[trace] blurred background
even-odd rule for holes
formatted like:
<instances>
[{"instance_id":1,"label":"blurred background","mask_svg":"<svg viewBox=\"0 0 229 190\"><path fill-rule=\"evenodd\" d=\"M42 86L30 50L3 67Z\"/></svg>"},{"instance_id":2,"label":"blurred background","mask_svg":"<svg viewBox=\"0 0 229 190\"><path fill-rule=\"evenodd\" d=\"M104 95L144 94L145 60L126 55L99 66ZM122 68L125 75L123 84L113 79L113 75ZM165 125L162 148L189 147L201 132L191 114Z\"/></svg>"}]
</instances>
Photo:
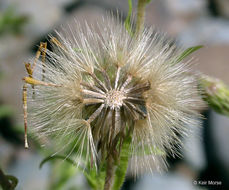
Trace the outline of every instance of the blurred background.
<instances>
[{"instance_id":1,"label":"blurred background","mask_svg":"<svg viewBox=\"0 0 229 190\"><path fill-rule=\"evenodd\" d=\"M12 175L18 178L19 182L16 189L21 190L66 190L89 189L83 176L68 164L57 162L47 163L39 170L39 164L48 153L41 149L35 142L31 142L32 146L29 150L24 149L23 137L22 78L26 75L25 68L23 63L34 58L37 49L40 41L46 41L51 33L62 25L75 19L82 22L94 23L108 12L117 10L125 17L128 11L128 5L127 0L43 0L36 1L29 0L0 0L0 7L0 169L7 175ZM146 11L146 27L154 26L168 35L177 39L178 43L186 47L204 45L204 47L189 57L193 59L194 67L202 73L219 78L229 85L229 0L152 0ZM182 153L184 158L168 158L170 166L169 171L164 173L151 175L146 173L136 181L129 174L122 190L180 190L215 189L229 190L229 119L210 110L206 110L204 113L203 128L193 128L193 132L189 138L185 140L185 147ZM217 182L220 184L209 184L208 181ZM133 5L136 7L136 0ZM2 175L0 171L0 180Z\"/></svg>"}]
</instances>

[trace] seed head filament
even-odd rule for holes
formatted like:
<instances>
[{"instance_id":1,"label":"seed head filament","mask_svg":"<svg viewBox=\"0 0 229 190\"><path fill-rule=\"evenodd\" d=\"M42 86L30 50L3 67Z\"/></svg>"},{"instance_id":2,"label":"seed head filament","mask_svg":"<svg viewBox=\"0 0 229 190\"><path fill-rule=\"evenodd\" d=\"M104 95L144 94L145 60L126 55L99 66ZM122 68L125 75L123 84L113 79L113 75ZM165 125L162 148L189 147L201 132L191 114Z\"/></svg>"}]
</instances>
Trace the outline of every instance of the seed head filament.
<instances>
[{"instance_id":1,"label":"seed head filament","mask_svg":"<svg viewBox=\"0 0 229 190\"><path fill-rule=\"evenodd\" d=\"M80 83L82 91L83 101L85 105L84 110L85 113L84 118L92 127L92 134L95 140L97 140L107 151L113 147L117 144L116 136L119 134L125 134L125 131L130 129L129 123L133 123L137 120L146 118L146 111L144 93L150 89L150 85L149 82L143 82L139 79L137 79L126 73L125 74L125 70L120 67L117 67L115 77L114 75L110 76L105 70L99 70L92 74L87 75L88 78Z\"/></svg>"},{"instance_id":2,"label":"seed head filament","mask_svg":"<svg viewBox=\"0 0 229 190\"><path fill-rule=\"evenodd\" d=\"M112 110L116 108L119 109L121 109L119 108L123 105L123 101L126 97L124 92L123 91L115 90L110 90L106 95L105 101L105 105L110 107Z\"/></svg>"}]
</instances>

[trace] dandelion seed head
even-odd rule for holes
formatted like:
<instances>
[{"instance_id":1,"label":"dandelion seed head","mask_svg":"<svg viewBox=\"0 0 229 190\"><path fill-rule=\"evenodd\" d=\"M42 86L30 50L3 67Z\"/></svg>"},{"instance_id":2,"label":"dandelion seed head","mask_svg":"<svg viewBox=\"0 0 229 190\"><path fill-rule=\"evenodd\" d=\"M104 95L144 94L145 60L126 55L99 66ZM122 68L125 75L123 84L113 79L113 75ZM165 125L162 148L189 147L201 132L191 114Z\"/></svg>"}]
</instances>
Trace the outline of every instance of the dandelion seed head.
<instances>
[{"instance_id":1,"label":"dandelion seed head","mask_svg":"<svg viewBox=\"0 0 229 190\"><path fill-rule=\"evenodd\" d=\"M106 94L105 104L110 107L112 108L110 109L120 108L123 104L123 100L125 99L125 95L123 91L111 90Z\"/></svg>"},{"instance_id":2,"label":"dandelion seed head","mask_svg":"<svg viewBox=\"0 0 229 190\"><path fill-rule=\"evenodd\" d=\"M190 63L175 63L182 50L164 36L151 29L145 29L138 37L132 36L126 30L123 23L113 19L105 19L94 26L83 25L77 24L64 28L62 33L56 33L62 46L53 46L53 51L48 51L45 66L45 81L59 85L60 87L35 86L35 99L32 98L33 88L31 91L29 104L30 126L34 126L33 133L44 139L50 138L56 142L57 152L67 151L69 156L75 155L76 159L82 158L86 161L97 163L98 157L104 157L112 151L117 151L120 144L127 134L132 133L131 151L132 159L135 165L140 165L139 160L143 160L142 165L147 168L152 169L150 162L156 163L158 171L161 165L166 166L165 155L156 152L168 152L172 155L177 153L177 147L181 142L179 135L186 136L188 125L199 125L199 116L198 111L203 105L198 93L194 75L190 75Z\"/></svg>"}]
</instances>

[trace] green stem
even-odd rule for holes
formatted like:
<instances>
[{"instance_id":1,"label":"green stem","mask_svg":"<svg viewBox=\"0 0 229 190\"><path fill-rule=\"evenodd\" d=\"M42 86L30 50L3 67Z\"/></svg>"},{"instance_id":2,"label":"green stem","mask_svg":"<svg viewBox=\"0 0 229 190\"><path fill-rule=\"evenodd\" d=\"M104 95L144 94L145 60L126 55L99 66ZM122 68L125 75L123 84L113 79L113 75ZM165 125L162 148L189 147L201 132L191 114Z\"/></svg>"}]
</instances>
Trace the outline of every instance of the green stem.
<instances>
[{"instance_id":1,"label":"green stem","mask_svg":"<svg viewBox=\"0 0 229 190\"><path fill-rule=\"evenodd\" d=\"M104 190L111 190L112 188L115 171L115 168L114 159L111 153L110 155L109 153L107 161L106 174L105 182L104 186Z\"/></svg>"},{"instance_id":2,"label":"green stem","mask_svg":"<svg viewBox=\"0 0 229 190\"><path fill-rule=\"evenodd\" d=\"M146 0L139 0L138 3L137 12L137 16L136 29L136 33L137 35L141 33L142 32L144 27L145 14L145 10L146 4L149 2Z\"/></svg>"}]
</instances>

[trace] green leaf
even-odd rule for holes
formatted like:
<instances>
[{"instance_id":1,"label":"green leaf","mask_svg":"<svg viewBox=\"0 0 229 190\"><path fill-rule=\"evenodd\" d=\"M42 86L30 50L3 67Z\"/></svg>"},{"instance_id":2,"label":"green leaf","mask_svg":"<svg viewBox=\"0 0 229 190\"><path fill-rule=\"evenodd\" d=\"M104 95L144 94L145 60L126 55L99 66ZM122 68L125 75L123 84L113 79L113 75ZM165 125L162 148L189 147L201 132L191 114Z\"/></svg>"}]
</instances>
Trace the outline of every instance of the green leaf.
<instances>
[{"instance_id":1,"label":"green leaf","mask_svg":"<svg viewBox=\"0 0 229 190\"><path fill-rule=\"evenodd\" d=\"M49 186L48 190L56 190L69 189L69 180L75 178L73 177L77 177L77 171L75 166L67 162L63 162L60 164L56 162L54 163L53 163L51 167L51 171L48 182L49 182ZM74 189L80 189L75 185L74 185Z\"/></svg>"},{"instance_id":2,"label":"green leaf","mask_svg":"<svg viewBox=\"0 0 229 190\"><path fill-rule=\"evenodd\" d=\"M114 182L112 190L120 190L124 182L128 165L129 162L130 152L131 136L128 136L124 141L120 155L120 161L116 168ZM144 155L148 155L152 154L159 155L165 155L165 152L162 150L156 147L152 147L146 146L144 149Z\"/></svg>"},{"instance_id":3,"label":"green leaf","mask_svg":"<svg viewBox=\"0 0 229 190\"><path fill-rule=\"evenodd\" d=\"M6 9L6 11L0 14L0 35L10 33L16 34L20 34L22 31L24 25L28 22L29 18L28 16L20 15L16 15L15 7L10 7Z\"/></svg>"},{"instance_id":4,"label":"green leaf","mask_svg":"<svg viewBox=\"0 0 229 190\"><path fill-rule=\"evenodd\" d=\"M177 58L174 62L174 64L178 63L184 59L189 55L201 48L204 46L201 45L197 46L191 47L187 49L179 56Z\"/></svg>"},{"instance_id":5,"label":"green leaf","mask_svg":"<svg viewBox=\"0 0 229 190\"><path fill-rule=\"evenodd\" d=\"M6 175L6 177L8 180L9 182L10 180L11 188L14 189L15 189L18 183L18 179L15 177L11 175Z\"/></svg>"},{"instance_id":6,"label":"green leaf","mask_svg":"<svg viewBox=\"0 0 229 190\"><path fill-rule=\"evenodd\" d=\"M18 183L18 179L16 177L9 175L5 175L3 171L2 171L0 167L0 189L5 190L14 190L16 187Z\"/></svg>"},{"instance_id":7,"label":"green leaf","mask_svg":"<svg viewBox=\"0 0 229 190\"><path fill-rule=\"evenodd\" d=\"M91 168L85 175L86 178L90 186L93 190L99 190L103 189L105 181L106 168L105 163L106 162L101 161L100 166L98 170L95 168Z\"/></svg>"},{"instance_id":8,"label":"green leaf","mask_svg":"<svg viewBox=\"0 0 229 190\"><path fill-rule=\"evenodd\" d=\"M59 159L64 160L71 164L75 166L77 166L77 165L74 161L69 158L66 158L66 156L59 155L55 155L53 156L49 156L42 160L39 166L40 170L41 169L43 165L47 162L55 159Z\"/></svg>"},{"instance_id":9,"label":"green leaf","mask_svg":"<svg viewBox=\"0 0 229 190\"><path fill-rule=\"evenodd\" d=\"M128 0L128 2L129 8L127 17L124 23L124 25L126 29L129 33L132 37L133 36L133 32L131 26L131 21L132 7L132 0Z\"/></svg>"},{"instance_id":10,"label":"green leaf","mask_svg":"<svg viewBox=\"0 0 229 190\"><path fill-rule=\"evenodd\" d=\"M96 179L96 175L92 175L91 171L88 175L88 173L84 174L90 187L95 190L99 189L98 186L99 186L99 182L97 182L101 179Z\"/></svg>"},{"instance_id":11,"label":"green leaf","mask_svg":"<svg viewBox=\"0 0 229 190\"><path fill-rule=\"evenodd\" d=\"M120 155L120 161L116 169L115 174L114 182L112 190L120 190L124 182L128 165L130 153L129 154L130 150L131 138L130 136L124 140L122 148Z\"/></svg>"},{"instance_id":12,"label":"green leaf","mask_svg":"<svg viewBox=\"0 0 229 190\"><path fill-rule=\"evenodd\" d=\"M101 176L98 176L98 174L95 168L91 168L88 172L86 169L79 165L74 161L69 158L66 158L66 156L59 155L55 155L53 156L49 156L42 160L42 162L40 164L39 168L41 168L46 162L51 161L55 159L65 160L66 161L73 166L78 166L77 169L79 169L84 175L87 180L88 183L92 189L96 190L100 190L103 186L104 182L103 183L103 178L105 179L105 174L104 172L100 172L99 175ZM66 182L68 180L65 178L61 180ZM63 181L61 184L64 183ZM102 176L103 174L104 176ZM59 183L60 185L60 182Z\"/></svg>"}]
</instances>

